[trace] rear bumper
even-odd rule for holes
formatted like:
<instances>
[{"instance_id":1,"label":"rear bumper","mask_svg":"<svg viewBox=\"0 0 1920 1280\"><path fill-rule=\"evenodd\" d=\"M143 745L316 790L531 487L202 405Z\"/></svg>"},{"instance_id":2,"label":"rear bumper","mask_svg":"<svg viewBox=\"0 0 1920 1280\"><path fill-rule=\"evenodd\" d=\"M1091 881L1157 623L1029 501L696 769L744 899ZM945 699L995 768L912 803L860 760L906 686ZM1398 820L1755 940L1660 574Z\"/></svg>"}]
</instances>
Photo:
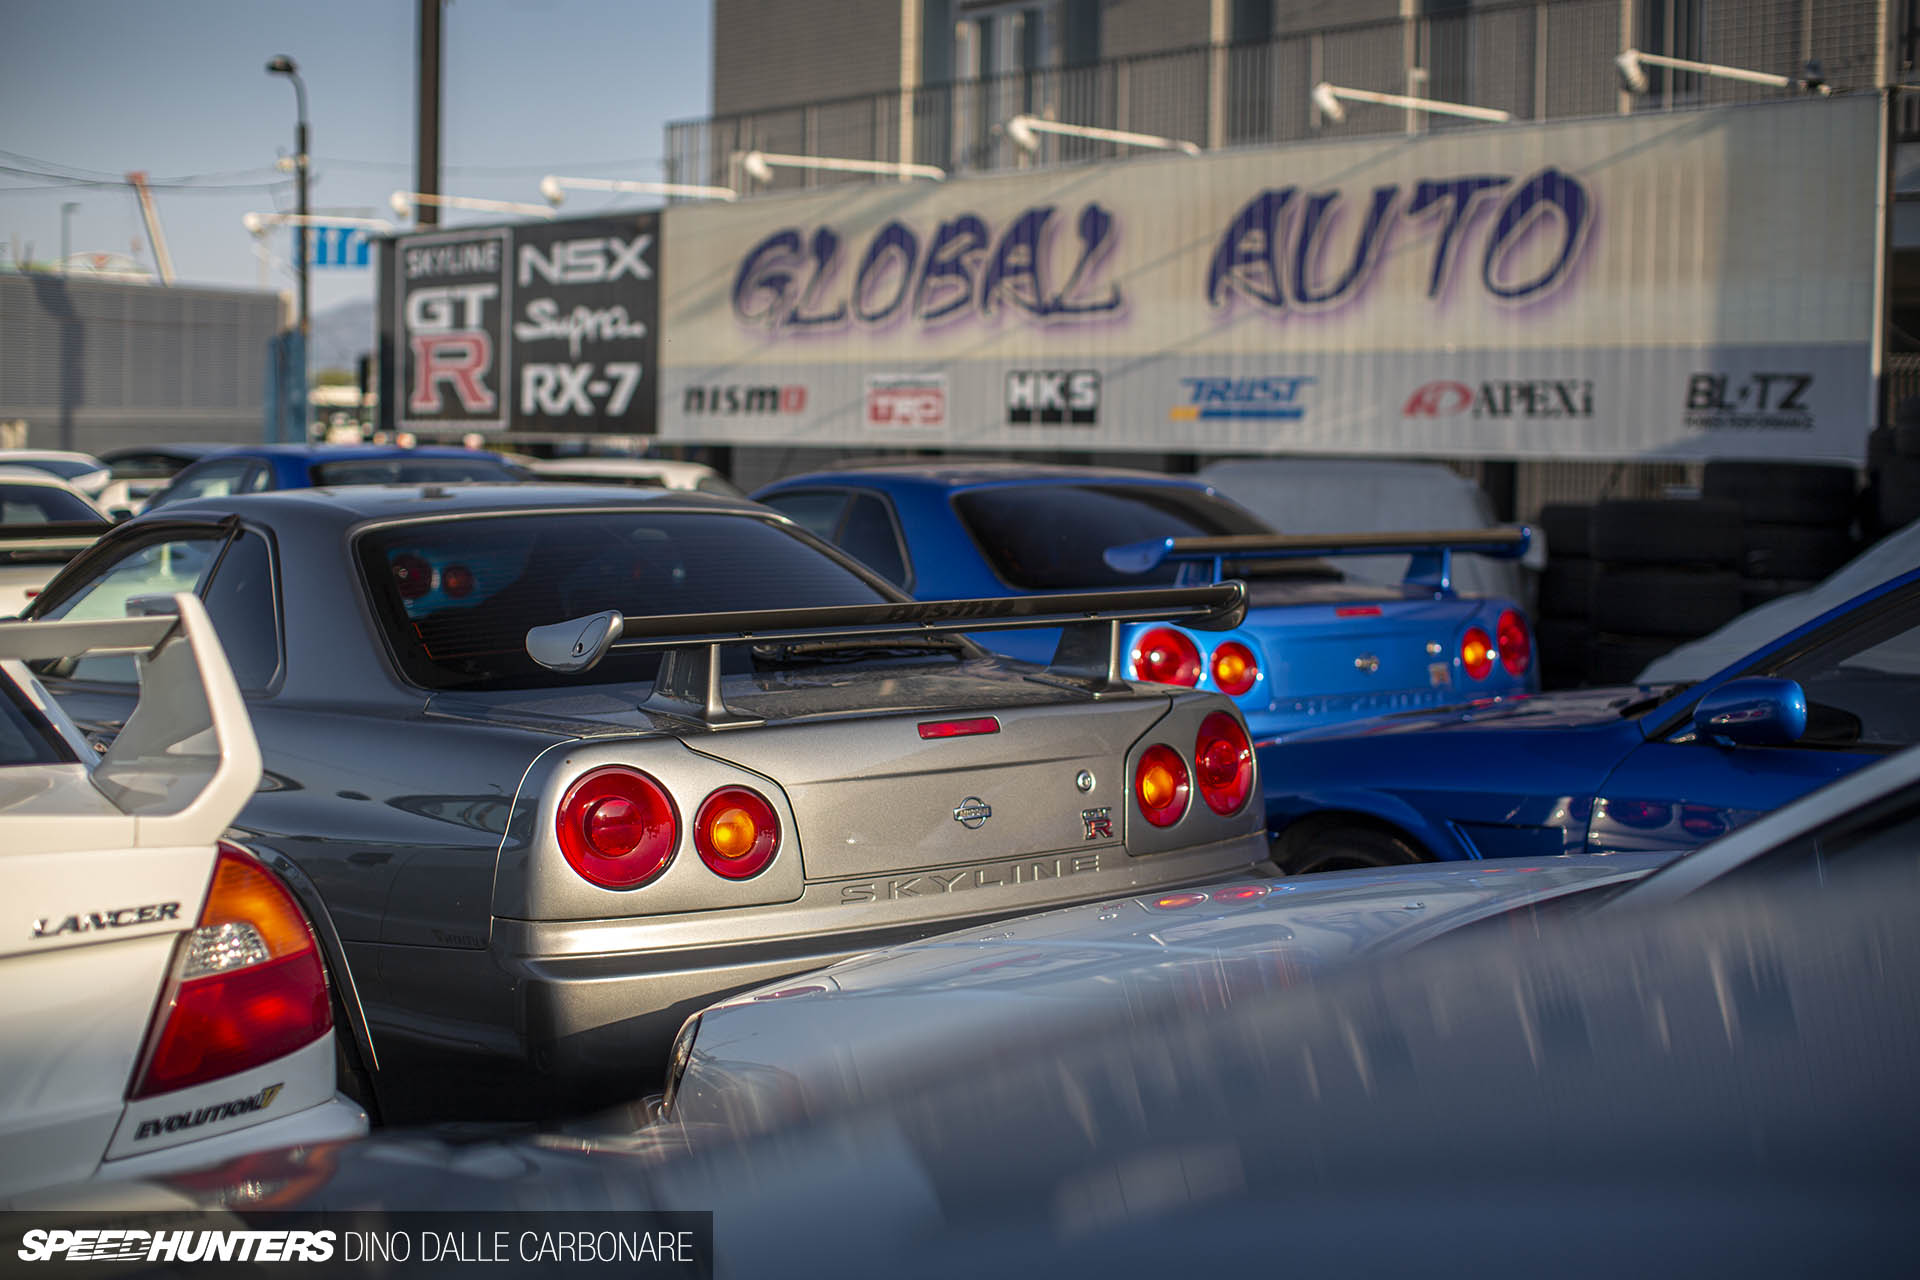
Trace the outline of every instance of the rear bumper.
<instances>
[{"instance_id":1,"label":"rear bumper","mask_svg":"<svg viewBox=\"0 0 1920 1280\"><path fill-rule=\"evenodd\" d=\"M1256 831L1208 846L1136 858L1116 846L1081 852L809 884L799 901L781 906L650 919L566 922L494 921L492 951L518 992L520 1032L536 1073L565 1082L572 1102L628 1100L660 1086L672 1037L686 1017L720 998L884 946L1064 906L1127 896L1271 869L1264 832Z\"/></svg>"},{"instance_id":2,"label":"rear bumper","mask_svg":"<svg viewBox=\"0 0 1920 1280\"><path fill-rule=\"evenodd\" d=\"M332 1098L298 1112L221 1135L187 1143L147 1154L104 1161L95 1176L99 1180L118 1180L154 1177L205 1167L254 1152L356 1139L368 1133L368 1118L361 1106L337 1092Z\"/></svg>"}]
</instances>

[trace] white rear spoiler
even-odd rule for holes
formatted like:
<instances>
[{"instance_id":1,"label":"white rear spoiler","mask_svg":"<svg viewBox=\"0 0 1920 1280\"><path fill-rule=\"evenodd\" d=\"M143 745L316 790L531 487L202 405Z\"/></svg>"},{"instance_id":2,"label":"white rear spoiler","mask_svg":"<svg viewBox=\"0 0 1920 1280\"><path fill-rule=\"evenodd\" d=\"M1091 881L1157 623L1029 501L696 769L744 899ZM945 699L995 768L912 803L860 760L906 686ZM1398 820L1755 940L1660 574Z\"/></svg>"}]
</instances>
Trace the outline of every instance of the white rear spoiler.
<instances>
[{"instance_id":1,"label":"white rear spoiler","mask_svg":"<svg viewBox=\"0 0 1920 1280\"><path fill-rule=\"evenodd\" d=\"M135 845L150 847L210 845L225 832L258 785L264 767L245 703L203 603L189 593L129 601L130 618L116 619L0 622L0 658L27 662L115 652L134 653L140 672L140 697L121 732L90 772L94 786L122 813L135 820Z\"/></svg>"}]
</instances>

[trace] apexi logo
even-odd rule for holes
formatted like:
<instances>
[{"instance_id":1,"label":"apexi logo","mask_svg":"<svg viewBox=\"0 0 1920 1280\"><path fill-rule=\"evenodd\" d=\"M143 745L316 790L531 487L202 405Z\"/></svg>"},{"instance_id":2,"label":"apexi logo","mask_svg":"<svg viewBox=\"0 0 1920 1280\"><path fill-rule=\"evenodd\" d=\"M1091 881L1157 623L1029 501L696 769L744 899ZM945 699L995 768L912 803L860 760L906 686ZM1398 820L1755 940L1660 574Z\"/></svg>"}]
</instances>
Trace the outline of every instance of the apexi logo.
<instances>
[{"instance_id":1,"label":"apexi logo","mask_svg":"<svg viewBox=\"0 0 1920 1280\"><path fill-rule=\"evenodd\" d=\"M35 921L31 936L42 938L120 928L179 919L180 902L168 902L73 915L58 919L44 918Z\"/></svg>"},{"instance_id":2,"label":"apexi logo","mask_svg":"<svg viewBox=\"0 0 1920 1280\"><path fill-rule=\"evenodd\" d=\"M1467 413L1476 418L1567 419L1593 417L1593 382L1589 380L1500 380L1483 382L1475 386L1455 381L1431 381L1414 392L1403 408L1404 417L1447 417Z\"/></svg>"},{"instance_id":3,"label":"apexi logo","mask_svg":"<svg viewBox=\"0 0 1920 1280\"><path fill-rule=\"evenodd\" d=\"M144 1120L140 1123L135 1136L136 1141L200 1127L208 1123L226 1120L265 1109L270 1106L285 1086L282 1082L265 1087L257 1094L228 1102Z\"/></svg>"},{"instance_id":4,"label":"apexi logo","mask_svg":"<svg viewBox=\"0 0 1920 1280\"><path fill-rule=\"evenodd\" d=\"M753 386L736 385L687 388L683 401L684 411L690 414L733 416L761 414L797 414L806 410L807 390L803 384Z\"/></svg>"},{"instance_id":5,"label":"apexi logo","mask_svg":"<svg viewBox=\"0 0 1920 1280\"><path fill-rule=\"evenodd\" d=\"M1075 371L1017 371L1008 373L1006 379L1007 420L1014 425L1096 425L1100 399L1100 376L1095 370Z\"/></svg>"},{"instance_id":6,"label":"apexi logo","mask_svg":"<svg viewBox=\"0 0 1920 1280\"><path fill-rule=\"evenodd\" d=\"M79 1229L69 1230L33 1228L24 1232L17 1255L24 1263L57 1260L68 1262L138 1261L151 1262L325 1262L333 1259L336 1233L330 1230L176 1230L152 1232L135 1229Z\"/></svg>"},{"instance_id":7,"label":"apexi logo","mask_svg":"<svg viewBox=\"0 0 1920 1280\"><path fill-rule=\"evenodd\" d=\"M1267 376L1246 378L1216 377L1184 378L1181 383L1187 388L1186 403L1174 406L1170 414L1171 421L1238 419L1253 420L1298 420L1304 417L1303 390L1315 380L1302 376Z\"/></svg>"}]
</instances>

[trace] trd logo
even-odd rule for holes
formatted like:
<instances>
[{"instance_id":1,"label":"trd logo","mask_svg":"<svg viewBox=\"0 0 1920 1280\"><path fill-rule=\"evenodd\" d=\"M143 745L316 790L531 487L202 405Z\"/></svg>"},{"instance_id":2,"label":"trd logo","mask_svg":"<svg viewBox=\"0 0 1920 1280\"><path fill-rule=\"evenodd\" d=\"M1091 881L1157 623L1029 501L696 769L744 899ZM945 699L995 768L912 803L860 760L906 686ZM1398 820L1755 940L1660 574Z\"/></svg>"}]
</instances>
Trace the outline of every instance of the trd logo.
<instances>
[{"instance_id":1,"label":"trd logo","mask_svg":"<svg viewBox=\"0 0 1920 1280\"><path fill-rule=\"evenodd\" d=\"M808 391L803 384L783 385L736 385L686 388L683 406L685 413L730 416L768 414L797 414L805 411Z\"/></svg>"},{"instance_id":2,"label":"trd logo","mask_svg":"<svg viewBox=\"0 0 1920 1280\"><path fill-rule=\"evenodd\" d=\"M1589 380L1499 380L1480 383L1478 388L1456 381L1430 381L1411 395L1402 410L1405 417L1447 417L1469 412L1475 418L1521 418L1532 419L1591 418L1593 414L1593 382Z\"/></svg>"},{"instance_id":3,"label":"trd logo","mask_svg":"<svg viewBox=\"0 0 1920 1280\"><path fill-rule=\"evenodd\" d=\"M865 420L868 427L887 428L901 427L920 428L945 426L947 406L947 381L944 374L873 374L866 378Z\"/></svg>"},{"instance_id":4,"label":"trd logo","mask_svg":"<svg viewBox=\"0 0 1920 1280\"><path fill-rule=\"evenodd\" d=\"M1301 403L1302 392L1314 383L1312 378L1287 375L1267 378L1181 378L1181 382L1187 389L1187 403L1173 406L1173 412L1167 415L1174 422L1209 421L1222 418L1240 418L1272 422L1296 422L1307 416L1307 406Z\"/></svg>"},{"instance_id":5,"label":"trd logo","mask_svg":"<svg viewBox=\"0 0 1920 1280\"><path fill-rule=\"evenodd\" d=\"M1096 424L1100 397L1100 376L1096 371L1012 371L1006 377L1007 422L1017 425L1078 425L1091 426Z\"/></svg>"}]
</instances>

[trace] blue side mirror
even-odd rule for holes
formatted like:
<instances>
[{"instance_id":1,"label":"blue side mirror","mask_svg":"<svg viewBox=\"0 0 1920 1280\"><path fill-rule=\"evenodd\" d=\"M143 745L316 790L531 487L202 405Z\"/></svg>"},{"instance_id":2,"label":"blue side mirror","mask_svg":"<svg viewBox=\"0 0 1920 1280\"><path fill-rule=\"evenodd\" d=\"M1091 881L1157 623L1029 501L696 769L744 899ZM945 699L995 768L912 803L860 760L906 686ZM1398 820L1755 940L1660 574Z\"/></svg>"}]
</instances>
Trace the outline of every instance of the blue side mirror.
<instances>
[{"instance_id":1,"label":"blue side mirror","mask_svg":"<svg viewBox=\"0 0 1920 1280\"><path fill-rule=\"evenodd\" d=\"M1735 745L1762 746L1787 746L1799 740L1806 730L1808 714L1805 693L1797 682L1780 678L1748 677L1730 681L1704 695L1694 710L1693 723L1699 736Z\"/></svg>"}]
</instances>

